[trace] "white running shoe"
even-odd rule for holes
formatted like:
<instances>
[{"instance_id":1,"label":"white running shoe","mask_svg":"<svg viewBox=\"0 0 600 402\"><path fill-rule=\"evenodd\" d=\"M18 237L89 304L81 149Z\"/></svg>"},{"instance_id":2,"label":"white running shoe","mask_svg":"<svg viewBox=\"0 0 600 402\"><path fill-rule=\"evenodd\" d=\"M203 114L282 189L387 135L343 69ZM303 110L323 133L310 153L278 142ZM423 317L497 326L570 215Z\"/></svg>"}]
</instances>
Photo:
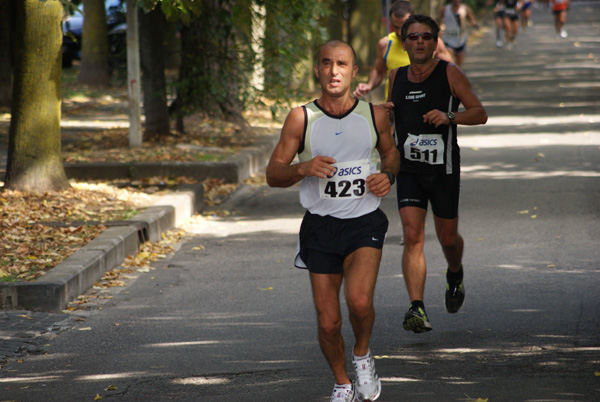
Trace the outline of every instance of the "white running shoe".
<instances>
[{"instance_id":1,"label":"white running shoe","mask_svg":"<svg viewBox=\"0 0 600 402\"><path fill-rule=\"evenodd\" d=\"M567 38L568 36L568 34L566 30L562 30L560 33L561 38Z\"/></svg>"},{"instance_id":2,"label":"white running shoe","mask_svg":"<svg viewBox=\"0 0 600 402\"><path fill-rule=\"evenodd\" d=\"M499 40L496 42L496 46L499 48L501 48L503 46L503 42Z\"/></svg>"},{"instance_id":3,"label":"white running shoe","mask_svg":"<svg viewBox=\"0 0 600 402\"><path fill-rule=\"evenodd\" d=\"M381 390L381 383L375 371L375 362L369 351L365 358L357 358L357 356L353 355L352 361L355 368L357 378L356 383L356 391L359 401L375 401L380 396Z\"/></svg>"},{"instance_id":4,"label":"white running shoe","mask_svg":"<svg viewBox=\"0 0 600 402\"><path fill-rule=\"evenodd\" d=\"M354 384L347 384L341 385L335 384L330 402L357 402L356 392L355 394Z\"/></svg>"}]
</instances>

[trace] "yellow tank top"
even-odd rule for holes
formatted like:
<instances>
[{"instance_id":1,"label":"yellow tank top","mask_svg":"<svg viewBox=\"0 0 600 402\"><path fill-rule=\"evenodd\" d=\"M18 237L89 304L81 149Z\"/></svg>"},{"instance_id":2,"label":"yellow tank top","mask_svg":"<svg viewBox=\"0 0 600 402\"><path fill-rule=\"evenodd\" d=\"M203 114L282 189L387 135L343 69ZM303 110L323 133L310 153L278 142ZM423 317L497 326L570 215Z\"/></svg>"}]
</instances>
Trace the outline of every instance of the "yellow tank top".
<instances>
[{"instance_id":1,"label":"yellow tank top","mask_svg":"<svg viewBox=\"0 0 600 402\"><path fill-rule=\"evenodd\" d=\"M384 55L384 61L386 65L387 69L387 75L389 78L389 74L393 69L404 66L411 64L407 52L403 49L402 44L395 32L391 32L393 33L388 34L388 45L386 51ZM387 97L389 84L389 80L386 82L385 93L386 99Z\"/></svg>"}]
</instances>

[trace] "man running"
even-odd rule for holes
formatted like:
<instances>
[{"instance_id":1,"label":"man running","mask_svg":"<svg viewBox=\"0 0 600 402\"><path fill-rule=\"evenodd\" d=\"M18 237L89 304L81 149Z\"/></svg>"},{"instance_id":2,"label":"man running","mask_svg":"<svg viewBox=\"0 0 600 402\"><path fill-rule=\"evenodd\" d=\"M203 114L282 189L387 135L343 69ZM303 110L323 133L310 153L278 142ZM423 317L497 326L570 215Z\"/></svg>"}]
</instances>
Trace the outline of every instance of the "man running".
<instances>
[{"instance_id":1,"label":"man running","mask_svg":"<svg viewBox=\"0 0 600 402\"><path fill-rule=\"evenodd\" d=\"M472 125L485 124L488 116L465 74L455 64L433 59L440 28L429 16L415 15L409 18L402 28L401 39L410 59L410 65L394 70L390 75L390 91L387 98L394 103L393 116L401 157L400 173L397 178L397 200L404 233L404 251L402 261L402 269L411 304L403 322L404 329L418 333L426 332L432 329L424 305L424 288L427 270L424 256L425 220L429 202L433 211L436 233L448 265L447 271L446 308L449 313L457 313L464 303L463 268L462 262L464 242L458 231L458 214L460 187L460 157L457 139L457 125ZM457 112L460 102L464 105L465 111Z\"/></svg>"},{"instance_id":2,"label":"man running","mask_svg":"<svg viewBox=\"0 0 600 402\"><path fill-rule=\"evenodd\" d=\"M275 187L288 187L301 181L299 193L301 203L307 210L301 225L296 267L308 269L318 321L318 337L321 349L333 373L335 381L331 402L373 401L380 396L381 385L369 347L375 314L373 303L374 292L388 220L379 207L381 198L389 193L399 167L399 155L391 135L388 112L382 107L354 99L350 91L352 81L358 70L354 51L346 42L330 41L320 48L314 70L322 89L321 98L292 110L284 123L279 141L268 164L266 172L268 185ZM356 374L356 387L352 383L347 373L342 326L340 292L342 283L355 340L352 360ZM381 172L377 172L377 157L381 157ZM300 163L292 163L297 154Z\"/></svg>"}]
</instances>

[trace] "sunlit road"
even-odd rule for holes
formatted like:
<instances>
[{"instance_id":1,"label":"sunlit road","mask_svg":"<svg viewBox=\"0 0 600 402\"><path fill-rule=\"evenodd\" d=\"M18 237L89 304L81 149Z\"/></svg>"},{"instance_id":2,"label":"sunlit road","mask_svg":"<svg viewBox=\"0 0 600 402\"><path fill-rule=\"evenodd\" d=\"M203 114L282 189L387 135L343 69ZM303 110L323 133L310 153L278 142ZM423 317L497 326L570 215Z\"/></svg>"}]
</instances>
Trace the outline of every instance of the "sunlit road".
<instances>
[{"instance_id":1,"label":"sunlit road","mask_svg":"<svg viewBox=\"0 0 600 402\"><path fill-rule=\"evenodd\" d=\"M399 267L402 251L399 220L393 196L382 202L391 222L375 298L377 317L371 348L384 386L380 401L528 401L599 401L600 397L600 24L600 2L572 2L567 27L570 37L561 40L554 35L550 10L533 9L534 26L521 35L512 50L497 49L491 28L470 44L464 68L491 116L485 127L459 128L463 167L460 229L465 239L466 304L457 315L444 312L444 261L429 221L425 249L429 270L425 299L434 331L419 335L403 331L401 321L409 302ZM92 401L98 394L104 400L143 401L328 401L334 381L318 347L314 311L306 272L293 268L292 261L302 211L297 200L297 188L275 189L258 186L245 189L223 207L234 213L224 218L194 218L186 227L190 235L171 259L155 264L156 270L141 276L78 326L61 334L44 348L48 354L27 356L22 363L12 362L0 371L0 400L35 401ZM344 327L348 351L353 343L347 318Z\"/></svg>"}]
</instances>

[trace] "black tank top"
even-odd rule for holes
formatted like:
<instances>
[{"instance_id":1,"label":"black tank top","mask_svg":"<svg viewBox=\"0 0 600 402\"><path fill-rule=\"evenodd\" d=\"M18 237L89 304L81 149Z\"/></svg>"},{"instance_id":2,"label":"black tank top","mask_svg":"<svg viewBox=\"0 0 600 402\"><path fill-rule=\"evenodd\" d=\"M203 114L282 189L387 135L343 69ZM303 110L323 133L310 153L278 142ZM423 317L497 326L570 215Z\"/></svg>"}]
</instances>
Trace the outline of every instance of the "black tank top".
<instances>
[{"instance_id":1,"label":"black tank top","mask_svg":"<svg viewBox=\"0 0 600 402\"><path fill-rule=\"evenodd\" d=\"M417 173L436 174L451 174L460 172L460 156L456 133L456 125L443 125L436 127L423 121L423 115L432 110L436 109L445 113L451 111L457 111L461 101L452 95L448 81L446 70L448 62L439 60L437 65L429 77L421 83L413 83L408 80L408 66L399 68L396 74L392 90L392 101L394 105L395 128L401 159L400 171Z\"/></svg>"}]
</instances>

